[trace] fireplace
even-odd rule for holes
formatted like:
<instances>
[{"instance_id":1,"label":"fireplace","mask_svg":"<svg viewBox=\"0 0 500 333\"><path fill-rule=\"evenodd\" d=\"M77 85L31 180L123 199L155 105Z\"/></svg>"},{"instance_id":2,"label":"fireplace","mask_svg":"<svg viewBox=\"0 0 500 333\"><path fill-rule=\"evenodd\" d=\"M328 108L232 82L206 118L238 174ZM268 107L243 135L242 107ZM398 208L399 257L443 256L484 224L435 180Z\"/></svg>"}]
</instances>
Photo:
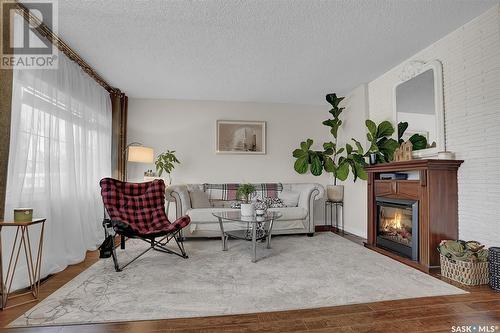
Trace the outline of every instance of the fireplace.
<instances>
[{"instance_id":1,"label":"fireplace","mask_svg":"<svg viewBox=\"0 0 500 333\"><path fill-rule=\"evenodd\" d=\"M377 214L376 241L376 245L391 251L415 261L418 261L418 201L412 200L396 199L381 197L376 197Z\"/></svg>"}]
</instances>

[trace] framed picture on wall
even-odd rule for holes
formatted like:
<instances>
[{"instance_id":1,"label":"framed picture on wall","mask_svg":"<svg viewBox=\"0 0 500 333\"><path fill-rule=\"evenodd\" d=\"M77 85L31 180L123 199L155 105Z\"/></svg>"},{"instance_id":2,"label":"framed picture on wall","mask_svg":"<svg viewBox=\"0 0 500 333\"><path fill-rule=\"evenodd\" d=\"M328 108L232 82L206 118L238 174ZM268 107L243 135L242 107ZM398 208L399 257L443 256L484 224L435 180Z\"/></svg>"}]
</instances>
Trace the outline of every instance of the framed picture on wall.
<instances>
[{"instance_id":1,"label":"framed picture on wall","mask_svg":"<svg viewBox=\"0 0 500 333\"><path fill-rule=\"evenodd\" d=\"M266 121L239 121L217 120L216 125L216 153L221 154L266 154Z\"/></svg>"}]
</instances>

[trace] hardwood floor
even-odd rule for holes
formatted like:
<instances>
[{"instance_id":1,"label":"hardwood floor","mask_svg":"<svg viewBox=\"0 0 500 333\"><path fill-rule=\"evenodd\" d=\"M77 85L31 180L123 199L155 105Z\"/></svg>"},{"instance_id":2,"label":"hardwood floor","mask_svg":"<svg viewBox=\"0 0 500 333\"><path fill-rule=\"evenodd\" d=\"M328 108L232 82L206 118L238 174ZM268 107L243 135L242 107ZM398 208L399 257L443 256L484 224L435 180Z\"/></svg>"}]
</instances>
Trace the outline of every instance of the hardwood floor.
<instances>
[{"instance_id":1,"label":"hardwood floor","mask_svg":"<svg viewBox=\"0 0 500 333\"><path fill-rule=\"evenodd\" d=\"M6 329L8 333L34 332L47 333L90 333L113 332L121 333L152 332L160 333L175 332L289 332L374 332L452 332L452 326L486 325L491 327L486 332L500 332L500 293L492 291L488 286L472 287L468 288L454 284L471 293L463 295L429 297L322 308L289 311L195 318L112 323ZM41 288L41 299L45 298L99 259L97 252L89 252L84 262L69 267L65 270L47 279ZM0 313L0 327L4 327L36 303L9 309ZM358 237L348 234L344 237L362 245L363 240ZM325 286L325 288L335 288L335 286Z\"/></svg>"}]
</instances>

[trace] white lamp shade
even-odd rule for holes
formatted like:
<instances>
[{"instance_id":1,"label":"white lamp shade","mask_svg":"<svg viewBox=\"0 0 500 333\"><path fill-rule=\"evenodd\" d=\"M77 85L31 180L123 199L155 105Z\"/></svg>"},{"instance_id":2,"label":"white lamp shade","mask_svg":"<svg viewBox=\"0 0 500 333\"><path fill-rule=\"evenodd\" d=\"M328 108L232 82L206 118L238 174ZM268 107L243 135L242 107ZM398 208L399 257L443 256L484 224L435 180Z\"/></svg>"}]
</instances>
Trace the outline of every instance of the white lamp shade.
<instances>
[{"instance_id":1,"label":"white lamp shade","mask_svg":"<svg viewBox=\"0 0 500 333\"><path fill-rule=\"evenodd\" d=\"M139 146L131 146L129 147L128 148L128 161L130 162L149 163L153 163L154 159L154 151L153 149L149 147Z\"/></svg>"}]
</instances>

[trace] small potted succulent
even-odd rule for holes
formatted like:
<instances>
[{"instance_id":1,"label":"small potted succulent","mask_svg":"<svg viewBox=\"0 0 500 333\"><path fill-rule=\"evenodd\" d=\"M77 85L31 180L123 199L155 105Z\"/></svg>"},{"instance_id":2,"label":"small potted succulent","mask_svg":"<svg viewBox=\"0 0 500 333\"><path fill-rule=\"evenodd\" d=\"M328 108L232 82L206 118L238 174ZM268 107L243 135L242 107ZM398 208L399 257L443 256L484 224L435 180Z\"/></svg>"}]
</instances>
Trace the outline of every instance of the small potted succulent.
<instances>
[{"instance_id":1,"label":"small potted succulent","mask_svg":"<svg viewBox=\"0 0 500 333\"><path fill-rule=\"evenodd\" d=\"M237 194L238 199L242 200L243 202L241 205L241 215L244 216L253 216L255 213L255 209L254 204L251 203L251 199L255 194L256 190L254 185L250 184L243 184L238 187Z\"/></svg>"}]
</instances>

